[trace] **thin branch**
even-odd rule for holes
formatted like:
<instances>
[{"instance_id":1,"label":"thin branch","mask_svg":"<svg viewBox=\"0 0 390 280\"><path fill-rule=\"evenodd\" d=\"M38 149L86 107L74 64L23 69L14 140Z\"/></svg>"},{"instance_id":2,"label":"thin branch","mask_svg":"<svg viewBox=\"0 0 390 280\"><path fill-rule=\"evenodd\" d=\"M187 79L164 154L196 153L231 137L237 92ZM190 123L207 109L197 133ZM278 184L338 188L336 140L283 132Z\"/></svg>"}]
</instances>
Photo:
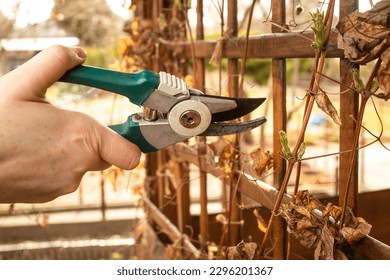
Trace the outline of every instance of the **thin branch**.
<instances>
[{"instance_id":1,"label":"thin branch","mask_svg":"<svg viewBox=\"0 0 390 280\"><path fill-rule=\"evenodd\" d=\"M355 151L356 151L359 143L359 137L361 129L364 114L367 102L371 96L371 91L372 83L378 72L381 64L381 59L379 58L371 72L371 73L365 87L360 107L358 114L357 126L354 134L353 141L352 151ZM346 184L346 187L343 200L342 208L342 212L340 220L340 228L344 227L344 222L347 204L348 197L352 180L353 168L355 164L356 158L356 154L353 152L352 155L348 177Z\"/></svg>"},{"instance_id":2,"label":"thin branch","mask_svg":"<svg viewBox=\"0 0 390 280\"><path fill-rule=\"evenodd\" d=\"M244 55L242 60L241 71L241 78L239 88L239 93L242 98L243 96L243 88L245 72L245 69L247 57L249 42L249 38L251 25L253 14L254 8L257 1L258 0L252 0L252 3L249 14L248 23L246 33L244 51Z\"/></svg>"}]
</instances>

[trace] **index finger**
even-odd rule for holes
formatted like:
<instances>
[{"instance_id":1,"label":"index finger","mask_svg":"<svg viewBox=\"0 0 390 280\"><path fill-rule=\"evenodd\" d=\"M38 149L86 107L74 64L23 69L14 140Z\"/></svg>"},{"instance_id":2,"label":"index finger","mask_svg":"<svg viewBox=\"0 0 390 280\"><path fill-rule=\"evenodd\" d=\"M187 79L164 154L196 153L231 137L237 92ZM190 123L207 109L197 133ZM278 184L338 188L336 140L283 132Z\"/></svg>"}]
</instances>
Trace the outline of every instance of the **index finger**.
<instances>
[{"instance_id":1,"label":"index finger","mask_svg":"<svg viewBox=\"0 0 390 280\"><path fill-rule=\"evenodd\" d=\"M13 98L21 100L28 100L35 101L44 98L47 88L56 82L59 78L63 76L66 71L84 62L86 57L86 52L81 48L77 47L71 48L58 45L44 50L39 53L31 59L3 77L0 82L2 87L8 89L4 94L8 94Z\"/></svg>"}]
</instances>

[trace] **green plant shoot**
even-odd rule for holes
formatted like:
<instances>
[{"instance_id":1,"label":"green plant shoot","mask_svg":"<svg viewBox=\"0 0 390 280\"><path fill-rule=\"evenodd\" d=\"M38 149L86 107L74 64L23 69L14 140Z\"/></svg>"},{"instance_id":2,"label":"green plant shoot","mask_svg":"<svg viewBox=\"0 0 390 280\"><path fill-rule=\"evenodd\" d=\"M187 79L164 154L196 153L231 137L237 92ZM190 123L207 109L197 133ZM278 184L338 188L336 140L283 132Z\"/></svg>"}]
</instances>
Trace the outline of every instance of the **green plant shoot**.
<instances>
[{"instance_id":1,"label":"green plant shoot","mask_svg":"<svg viewBox=\"0 0 390 280\"><path fill-rule=\"evenodd\" d=\"M376 81L372 81L371 89L371 93L375 93L379 88L379 86L377 82Z\"/></svg>"},{"instance_id":2,"label":"green plant shoot","mask_svg":"<svg viewBox=\"0 0 390 280\"><path fill-rule=\"evenodd\" d=\"M305 152L306 148L306 143L304 142L303 141L300 145L300 146L297 153L297 160L301 160Z\"/></svg>"},{"instance_id":3,"label":"green plant shoot","mask_svg":"<svg viewBox=\"0 0 390 280\"><path fill-rule=\"evenodd\" d=\"M354 68L352 72L353 74L353 78L354 86L356 90L359 94L363 94L365 90L365 86L363 82L360 77L360 73L359 70L355 69Z\"/></svg>"},{"instance_id":4,"label":"green plant shoot","mask_svg":"<svg viewBox=\"0 0 390 280\"><path fill-rule=\"evenodd\" d=\"M289 146L286 132L282 130L279 133L281 145L282 147L282 153L284 157L288 159L292 158L292 154L290 149Z\"/></svg>"},{"instance_id":5,"label":"green plant shoot","mask_svg":"<svg viewBox=\"0 0 390 280\"><path fill-rule=\"evenodd\" d=\"M312 45L313 47L317 49L322 50L324 45L325 40L325 36L327 28L324 24L324 13L319 11L317 8L317 11L313 13L310 13L313 24L313 25L312 29L315 35L315 41Z\"/></svg>"}]
</instances>

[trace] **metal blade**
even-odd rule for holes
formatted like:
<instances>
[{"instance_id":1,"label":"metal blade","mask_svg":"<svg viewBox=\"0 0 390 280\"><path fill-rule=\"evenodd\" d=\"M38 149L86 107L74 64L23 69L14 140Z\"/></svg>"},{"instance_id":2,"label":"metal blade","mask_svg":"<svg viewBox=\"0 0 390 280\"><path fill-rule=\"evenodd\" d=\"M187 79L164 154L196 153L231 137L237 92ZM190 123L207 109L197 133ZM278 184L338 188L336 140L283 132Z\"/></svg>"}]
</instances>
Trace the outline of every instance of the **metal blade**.
<instances>
[{"instance_id":1,"label":"metal blade","mask_svg":"<svg viewBox=\"0 0 390 280\"><path fill-rule=\"evenodd\" d=\"M202 92L192 88L189 88L191 99L197 99L199 100L208 106L212 114L212 121L215 122L226 121L235 119L246 115L254 110L260 106L265 100L265 98L238 98L217 96L204 94Z\"/></svg>"},{"instance_id":2,"label":"metal blade","mask_svg":"<svg viewBox=\"0 0 390 280\"><path fill-rule=\"evenodd\" d=\"M228 98L236 101L237 105L236 109L232 109L222 112L220 112L212 114L212 122L226 121L235 119L244 116L253 111L261 105L266 99L264 98Z\"/></svg>"},{"instance_id":3,"label":"metal blade","mask_svg":"<svg viewBox=\"0 0 390 280\"><path fill-rule=\"evenodd\" d=\"M255 128L263 124L267 121L265 117L262 117L257 119L246 122L236 123L211 123L207 130L206 130L199 136L220 136L232 134L241 133Z\"/></svg>"}]
</instances>

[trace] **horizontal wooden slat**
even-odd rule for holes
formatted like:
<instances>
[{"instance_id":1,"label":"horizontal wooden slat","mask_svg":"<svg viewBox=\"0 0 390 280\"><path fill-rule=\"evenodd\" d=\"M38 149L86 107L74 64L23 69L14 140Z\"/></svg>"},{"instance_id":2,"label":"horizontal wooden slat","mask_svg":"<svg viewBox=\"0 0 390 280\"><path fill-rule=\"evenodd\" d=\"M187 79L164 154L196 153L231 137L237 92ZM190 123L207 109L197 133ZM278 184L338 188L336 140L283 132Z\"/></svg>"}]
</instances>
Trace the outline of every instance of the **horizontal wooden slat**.
<instances>
[{"instance_id":1,"label":"horizontal wooden slat","mask_svg":"<svg viewBox=\"0 0 390 280\"><path fill-rule=\"evenodd\" d=\"M301 32L297 32L279 33L259 35L249 37L249 41L247 58L256 58L260 59L271 58L303 58L314 57L315 50L311 46L314 36L313 31L305 31ZM239 38L224 39L223 43L224 45L222 55L225 58L235 58L239 59L243 57L245 44L245 37L237 37ZM216 47L218 41L203 41L194 41L194 48L195 58L210 58ZM174 50L180 48L184 48L184 53L187 58L192 58L192 47L191 42L182 43L160 40L160 43L169 49ZM328 57L343 57L343 51L337 48L337 42L338 32L333 29L331 36L327 54Z\"/></svg>"},{"instance_id":2,"label":"horizontal wooden slat","mask_svg":"<svg viewBox=\"0 0 390 280\"><path fill-rule=\"evenodd\" d=\"M169 238L172 242L176 242L181 239L181 246L190 254L197 259L200 258L200 253L185 234L182 234L177 228L146 196L143 199L144 203L144 207L146 212L151 219L160 227L161 231L165 233Z\"/></svg>"},{"instance_id":3,"label":"horizontal wooden slat","mask_svg":"<svg viewBox=\"0 0 390 280\"><path fill-rule=\"evenodd\" d=\"M242 175L238 189L241 193L246 195L256 202L270 210L273 208L277 196L279 192L271 186L258 180L256 182L249 180L244 176ZM357 242L355 246L351 246L351 250L357 253L359 253L371 259L390 259L390 246L387 245L369 236ZM172 147L174 154L179 158L199 167L197 153L196 149L190 147L182 143L179 143ZM201 168L208 173L218 178L222 178L223 174L221 170L211 158L204 155L201 159ZM284 194L283 199L283 204L287 203L291 200L291 196Z\"/></svg>"},{"instance_id":4,"label":"horizontal wooden slat","mask_svg":"<svg viewBox=\"0 0 390 280\"><path fill-rule=\"evenodd\" d=\"M251 181L242 176L239 181L238 190L243 194L247 196L260 205L265 207L272 210L275 200L279 193L276 189L271 186L260 181ZM177 155L182 159L198 166L198 161L197 150L183 144L177 144L174 148ZM220 168L212 160L212 159L206 156L201 156L201 162L203 170L204 171L218 178L222 178L224 175ZM291 199L290 195L285 194L284 196L283 203L288 203Z\"/></svg>"}]
</instances>

